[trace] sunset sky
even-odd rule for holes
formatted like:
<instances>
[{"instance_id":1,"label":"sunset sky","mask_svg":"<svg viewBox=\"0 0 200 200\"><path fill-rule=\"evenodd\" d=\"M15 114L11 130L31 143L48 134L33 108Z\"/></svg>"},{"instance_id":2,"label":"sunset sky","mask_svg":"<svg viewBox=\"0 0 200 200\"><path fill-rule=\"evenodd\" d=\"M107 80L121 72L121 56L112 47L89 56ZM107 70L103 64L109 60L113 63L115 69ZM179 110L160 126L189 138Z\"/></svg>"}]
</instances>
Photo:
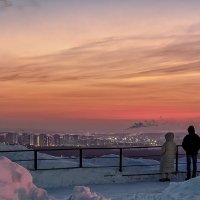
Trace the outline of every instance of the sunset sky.
<instances>
[{"instance_id":1,"label":"sunset sky","mask_svg":"<svg viewBox=\"0 0 200 200\"><path fill-rule=\"evenodd\" d=\"M154 0L0 0L0 128L9 127L22 128L73 129L78 127L87 130L95 130L95 122L97 127L104 126L104 122L109 121L109 127L121 126L125 121L169 119L174 120L187 120L200 117L200 15L199 11L200 1L196 0L170 0L166 1Z\"/></svg>"}]
</instances>

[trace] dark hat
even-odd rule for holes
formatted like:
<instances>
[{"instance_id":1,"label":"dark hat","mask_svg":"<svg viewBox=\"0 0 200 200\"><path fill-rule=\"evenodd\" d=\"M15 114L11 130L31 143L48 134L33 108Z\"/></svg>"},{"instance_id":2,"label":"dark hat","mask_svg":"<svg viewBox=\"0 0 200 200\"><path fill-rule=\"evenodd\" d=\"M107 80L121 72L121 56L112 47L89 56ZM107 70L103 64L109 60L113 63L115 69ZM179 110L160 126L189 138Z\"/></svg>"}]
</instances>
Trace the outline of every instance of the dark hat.
<instances>
[{"instance_id":1,"label":"dark hat","mask_svg":"<svg viewBox=\"0 0 200 200\"><path fill-rule=\"evenodd\" d=\"M195 133L195 129L193 125L192 125L188 127L188 132L191 133Z\"/></svg>"}]
</instances>

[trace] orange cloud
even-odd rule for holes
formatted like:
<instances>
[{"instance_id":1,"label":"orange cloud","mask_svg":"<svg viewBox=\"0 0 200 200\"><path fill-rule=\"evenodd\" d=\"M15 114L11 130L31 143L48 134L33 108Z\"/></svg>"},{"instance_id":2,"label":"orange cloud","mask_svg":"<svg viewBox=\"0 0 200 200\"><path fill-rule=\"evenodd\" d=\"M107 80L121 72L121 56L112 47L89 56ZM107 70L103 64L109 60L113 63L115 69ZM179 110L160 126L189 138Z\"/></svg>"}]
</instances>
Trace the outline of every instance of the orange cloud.
<instances>
[{"instance_id":1,"label":"orange cloud","mask_svg":"<svg viewBox=\"0 0 200 200\"><path fill-rule=\"evenodd\" d=\"M196 93L200 84L199 78L200 72L199 64L200 60L198 56L200 49L197 49L199 42L196 36L192 39L187 35L179 41L178 36L164 37L146 37L108 38L104 40L65 50L44 56L12 59L1 63L0 72L0 81L2 86L0 100L1 114L9 116L57 118L67 119L70 118L107 118L111 119L154 118L159 118L161 115L170 118L185 118L200 115L200 107L198 103L200 98Z\"/></svg>"}]
</instances>

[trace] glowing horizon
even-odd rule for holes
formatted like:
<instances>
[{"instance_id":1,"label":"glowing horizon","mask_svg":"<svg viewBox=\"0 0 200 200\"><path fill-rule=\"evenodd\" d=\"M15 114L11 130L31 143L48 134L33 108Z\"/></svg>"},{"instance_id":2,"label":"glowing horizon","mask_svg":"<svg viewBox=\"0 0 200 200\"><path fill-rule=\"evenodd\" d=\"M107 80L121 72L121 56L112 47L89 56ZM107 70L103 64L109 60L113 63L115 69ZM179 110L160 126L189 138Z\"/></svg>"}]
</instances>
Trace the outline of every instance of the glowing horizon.
<instances>
[{"instance_id":1,"label":"glowing horizon","mask_svg":"<svg viewBox=\"0 0 200 200\"><path fill-rule=\"evenodd\" d=\"M158 2L154 0L129 1L109 0L82 1L78 0L72 1L34 0L24 1L0 0L0 24L1 28L0 37L0 82L1 86L0 99L1 120L5 119L14 121L26 119L30 120L54 120L55 123L61 120L99 119L104 120L113 120L160 119L185 120L193 118L200 118L200 98L198 91L200 84L200 30L199 26L200 22L199 8L200 2L194 1L177 1Z\"/></svg>"}]
</instances>

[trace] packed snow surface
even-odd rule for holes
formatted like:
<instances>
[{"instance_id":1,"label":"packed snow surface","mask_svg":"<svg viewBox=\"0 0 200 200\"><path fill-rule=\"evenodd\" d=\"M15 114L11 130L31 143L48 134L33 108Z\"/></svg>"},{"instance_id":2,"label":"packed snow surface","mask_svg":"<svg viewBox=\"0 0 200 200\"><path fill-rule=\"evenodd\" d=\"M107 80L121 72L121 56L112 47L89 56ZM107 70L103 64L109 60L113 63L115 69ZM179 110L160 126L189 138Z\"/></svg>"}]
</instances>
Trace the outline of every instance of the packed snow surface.
<instances>
[{"instance_id":1,"label":"packed snow surface","mask_svg":"<svg viewBox=\"0 0 200 200\"><path fill-rule=\"evenodd\" d=\"M117 191L118 187L117 185L108 186L110 192L110 196L107 192L106 198L103 196L105 192L104 193L105 186L99 186L103 188L102 189L102 191L99 187L99 192L103 193L100 195L95 194L97 193L92 192L90 188L86 187L75 187L75 188L71 196L67 198L67 197L63 199L70 200L109 200L107 199L116 200L182 200L199 200L200 198L200 177L196 177L188 181L180 182L173 182L169 184L169 186L165 183L153 183L153 186L158 188L158 190L152 188L150 181L148 184L144 183L139 183L140 188L138 188L137 184L135 185L137 189L128 190L122 186L122 187L125 191L120 190L122 191L119 192ZM139 192L135 191L138 190Z\"/></svg>"},{"instance_id":2,"label":"packed snow surface","mask_svg":"<svg viewBox=\"0 0 200 200\"><path fill-rule=\"evenodd\" d=\"M83 169L75 169L73 177L75 178L80 177L77 182L76 186L69 186L69 181L67 176L64 176L65 182L66 183L62 189L52 189L48 188L48 192L45 190L36 186L33 182L34 179L29 171L20 165L10 160L3 155L0 159L0 200L177 200L181 199L186 200L200 200L200 176L186 181L177 177L173 179L173 182L169 183L162 183L148 179L149 182L142 181L137 181L128 183L116 184L121 182L122 177L120 173L112 173L119 171L109 171L111 177L115 177L115 182L111 182L101 185L89 184L91 185L84 184L84 180L80 181L82 179ZM155 160L149 160L140 158L138 159L124 158L124 162L128 165L137 164L154 164L147 170L151 171L158 170L159 162ZM84 161L89 166L108 165L113 162L110 158L108 160L109 155L103 156L101 160L96 159L96 158ZM54 182L58 172L57 170L51 170L47 173L43 173L42 179L50 184ZM93 179L103 178L101 176L97 176L102 169L96 170L88 168L85 177L86 180L88 176L93 176ZM13 152L10 156L14 159L19 159L16 157L28 158L31 152L20 152L19 156ZM39 154L39 158L56 158L51 156L43 154ZM142 172L142 169L137 167L134 169L129 169L133 172ZM57 159L56 163L69 164L71 163ZM42 165L52 164L53 167L53 161L50 160ZM118 160L118 156L111 155L114 159ZM15 147L16 149L20 149L22 147ZM13 150L12 146L9 150ZM181 168L185 168L184 164Z\"/></svg>"},{"instance_id":3,"label":"packed snow surface","mask_svg":"<svg viewBox=\"0 0 200 200\"><path fill-rule=\"evenodd\" d=\"M186 200L199 200L200 192L200 176L187 181L179 182L173 182L169 184L169 186L165 183L147 183L143 182L139 183L135 183L135 189L133 185L132 191L129 185L129 190L124 187L119 191L119 185L115 184L108 186L105 185L99 186L98 193L94 191L89 187L83 186L76 186L72 189L71 194L65 194L65 189L63 189L63 196L58 198L56 197L50 197L44 189L39 188L33 184L32 177L28 170L4 157L0 157L0 200L59 200L112 200L177 200L181 199ZM105 194L105 188L107 188L107 194ZM54 196L55 191L50 195ZM153 184L154 190L151 189ZM157 190L155 189L157 186Z\"/></svg>"}]
</instances>

